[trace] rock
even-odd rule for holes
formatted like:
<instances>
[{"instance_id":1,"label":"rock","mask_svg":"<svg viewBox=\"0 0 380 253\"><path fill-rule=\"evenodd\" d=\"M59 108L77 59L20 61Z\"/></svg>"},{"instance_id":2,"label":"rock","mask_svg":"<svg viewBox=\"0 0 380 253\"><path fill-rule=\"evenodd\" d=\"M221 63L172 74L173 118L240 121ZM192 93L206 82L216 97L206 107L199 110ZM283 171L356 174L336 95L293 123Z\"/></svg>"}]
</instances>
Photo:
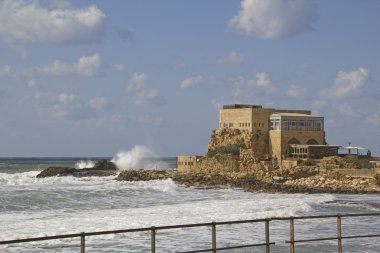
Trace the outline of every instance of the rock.
<instances>
[{"instance_id":1,"label":"rock","mask_svg":"<svg viewBox=\"0 0 380 253\"><path fill-rule=\"evenodd\" d=\"M93 168L89 168L89 169L94 170L117 170L117 169L116 165L112 162L105 160L98 160L95 164Z\"/></svg>"},{"instance_id":2,"label":"rock","mask_svg":"<svg viewBox=\"0 0 380 253\"><path fill-rule=\"evenodd\" d=\"M157 180L161 180L171 178L174 176L175 172L163 170L146 170L140 169L138 170L126 170L120 173L116 179L118 181L142 181Z\"/></svg>"},{"instance_id":3,"label":"rock","mask_svg":"<svg viewBox=\"0 0 380 253\"><path fill-rule=\"evenodd\" d=\"M37 178L41 178L57 176L65 176L72 175L79 170L69 167L48 167L48 168L44 170L37 175Z\"/></svg>"},{"instance_id":4,"label":"rock","mask_svg":"<svg viewBox=\"0 0 380 253\"><path fill-rule=\"evenodd\" d=\"M117 174L117 172L115 164L111 162L109 162L105 160L100 160L95 163L95 164L93 168L76 169L75 168L67 167L49 167L37 175L37 178L51 177L56 176L73 176L78 177L101 176L112 176Z\"/></svg>"}]
</instances>

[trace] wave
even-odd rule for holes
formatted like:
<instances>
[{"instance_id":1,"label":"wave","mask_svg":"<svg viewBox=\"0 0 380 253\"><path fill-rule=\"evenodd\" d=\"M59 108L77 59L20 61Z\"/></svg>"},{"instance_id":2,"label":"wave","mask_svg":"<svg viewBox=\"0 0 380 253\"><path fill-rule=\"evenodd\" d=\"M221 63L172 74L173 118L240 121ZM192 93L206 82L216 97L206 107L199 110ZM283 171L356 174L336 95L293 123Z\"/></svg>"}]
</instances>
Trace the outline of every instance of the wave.
<instances>
[{"instance_id":1,"label":"wave","mask_svg":"<svg viewBox=\"0 0 380 253\"><path fill-rule=\"evenodd\" d=\"M119 170L138 169L147 169L145 170L158 169L167 168L168 164L162 161L158 161L158 156L151 150L147 147L142 145L135 145L131 150L121 151L116 154L111 161L116 165Z\"/></svg>"},{"instance_id":2,"label":"wave","mask_svg":"<svg viewBox=\"0 0 380 253\"><path fill-rule=\"evenodd\" d=\"M93 168L95 164L95 162L90 160L88 161L82 160L80 161L75 164L75 168L80 169L89 168Z\"/></svg>"}]
</instances>

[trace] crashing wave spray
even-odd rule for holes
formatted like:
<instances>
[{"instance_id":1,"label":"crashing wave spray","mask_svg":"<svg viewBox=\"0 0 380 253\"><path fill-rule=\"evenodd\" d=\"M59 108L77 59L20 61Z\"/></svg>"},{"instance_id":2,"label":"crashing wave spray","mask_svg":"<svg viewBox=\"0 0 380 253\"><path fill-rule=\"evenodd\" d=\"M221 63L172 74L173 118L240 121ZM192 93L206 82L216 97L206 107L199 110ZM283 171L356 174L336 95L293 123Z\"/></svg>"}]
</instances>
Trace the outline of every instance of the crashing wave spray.
<instances>
[{"instance_id":1,"label":"crashing wave spray","mask_svg":"<svg viewBox=\"0 0 380 253\"><path fill-rule=\"evenodd\" d=\"M95 162L93 161L86 161L82 160L80 161L75 164L75 168L80 169L89 168L93 168L95 164Z\"/></svg>"},{"instance_id":2,"label":"crashing wave spray","mask_svg":"<svg viewBox=\"0 0 380 253\"><path fill-rule=\"evenodd\" d=\"M141 145L135 145L131 150L127 151L121 151L118 153L116 155L111 161L111 162L116 163L115 164L119 170L136 169L153 169L157 167L155 163L152 164L150 160L157 157L150 149L145 146Z\"/></svg>"}]
</instances>

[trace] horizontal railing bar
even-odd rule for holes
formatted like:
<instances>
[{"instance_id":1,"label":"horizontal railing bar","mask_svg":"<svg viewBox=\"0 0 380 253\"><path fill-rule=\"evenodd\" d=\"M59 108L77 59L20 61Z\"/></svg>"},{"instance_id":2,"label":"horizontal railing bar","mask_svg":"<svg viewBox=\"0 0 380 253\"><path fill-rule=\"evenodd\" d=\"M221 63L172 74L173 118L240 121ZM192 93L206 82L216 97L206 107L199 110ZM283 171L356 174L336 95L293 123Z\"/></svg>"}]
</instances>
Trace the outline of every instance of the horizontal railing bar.
<instances>
[{"instance_id":1,"label":"horizontal railing bar","mask_svg":"<svg viewBox=\"0 0 380 253\"><path fill-rule=\"evenodd\" d=\"M294 240L294 243L299 243L310 242L319 241L332 240L336 240L339 238L337 237L326 237L322 238L308 239L298 240ZM291 243L291 241L286 240L285 243Z\"/></svg>"},{"instance_id":2,"label":"horizontal railing bar","mask_svg":"<svg viewBox=\"0 0 380 253\"><path fill-rule=\"evenodd\" d=\"M216 248L215 250L222 250L233 249L246 248L251 247L264 246L268 245L265 243L261 243L257 244L251 244L235 246L230 246L226 247ZM205 252L209 252L213 251L213 249L205 249L201 250L187 251L179 252L176 253L188 253ZM275 245L275 242L270 242L269 245Z\"/></svg>"},{"instance_id":3,"label":"horizontal railing bar","mask_svg":"<svg viewBox=\"0 0 380 253\"><path fill-rule=\"evenodd\" d=\"M309 216L303 216L285 217L273 217L269 219L274 220L288 220L292 219L296 220L309 219L330 218L343 217L352 217L371 216L380 216L380 213L363 213L361 214L343 214L327 215Z\"/></svg>"},{"instance_id":4,"label":"horizontal railing bar","mask_svg":"<svg viewBox=\"0 0 380 253\"><path fill-rule=\"evenodd\" d=\"M79 237L83 234L68 234L64 235L50 236L42 237L38 237L22 239L9 240L5 241L0 241L0 245L7 244L11 244L27 242L38 241L50 240L59 239L72 238Z\"/></svg>"},{"instance_id":5,"label":"horizontal railing bar","mask_svg":"<svg viewBox=\"0 0 380 253\"><path fill-rule=\"evenodd\" d=\"M371 235L364 235L348 236L343 236L340 238L344 239L348 239L363 238L378 237L380 237L380 234L373 234Z\"/></svg>"},{"instance_id":6,"label":"horizontal railing bar","mask_svg":"<svg viewBox=\"0 0 380 253\"><path fill-rule=\"evenodd\" d=\"M331 240L335 240L340 239L337 237L327 237L323 238L307 239L299 240L295 240L294 243L300 243L309 242L318 241ZM342 236L341 239L350 239L365 238L376 237L380 237L380 234L374 234L370 235L364 235L346 236ZM286 240L285 243L291 243L291 241Z\"/></svg>"}]
</instances>

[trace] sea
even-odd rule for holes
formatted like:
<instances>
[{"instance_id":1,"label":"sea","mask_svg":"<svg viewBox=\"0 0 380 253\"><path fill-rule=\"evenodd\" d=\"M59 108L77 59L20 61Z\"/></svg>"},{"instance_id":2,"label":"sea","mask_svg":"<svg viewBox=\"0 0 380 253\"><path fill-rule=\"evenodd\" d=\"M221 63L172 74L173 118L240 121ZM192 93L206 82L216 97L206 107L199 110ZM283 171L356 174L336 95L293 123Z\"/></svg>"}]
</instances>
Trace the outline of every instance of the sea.
<instances>
[{"instance_id":1,"label":"sea","mask_svg":"<svg viewBox=\"0 0 380 253\"><path fill-rule=\"evenodd\" d=\"M92 166L96 160L113 158L0 158L0 241L75 233L150 227L157 226L242 220L278 217L380 212L380 194L280 194L244 192L240 189L187 187L177 185L171 179L140 182L120 182L111 177L64 177L36 178L37 173L50 166L70 166L80 168ZM156 252L175 252L194 251L211 248L211 227L200 227L156 231ZM86 237L86 252L151 252L150 232L137 232ZM237 245L261 243L265 242L265 228L263 223L216 226L217 247L229 247ZM79 252L80 238L74 238L4 245L0 245L0 252ZM295 221L295 240L322 237L336 237L336 219ZM380 234L380 217L363 217L359 218L342 218L343 236L355 235ZM270 221L270 240L276 244L271 246L271 252L289 252L289 244L284 242L289 239L289 221ZM343 252L380 252L380 239L376 238L343 239ZM297 244L296 252L308 253L323 252L337 252L337 240ZM177 167L175 158L151 158L145 161L145 166L149 169L160 169L173 170ZM265 247L259 247L225 250L220 252L265 252Z\"/></svg>"}]
</instances>

